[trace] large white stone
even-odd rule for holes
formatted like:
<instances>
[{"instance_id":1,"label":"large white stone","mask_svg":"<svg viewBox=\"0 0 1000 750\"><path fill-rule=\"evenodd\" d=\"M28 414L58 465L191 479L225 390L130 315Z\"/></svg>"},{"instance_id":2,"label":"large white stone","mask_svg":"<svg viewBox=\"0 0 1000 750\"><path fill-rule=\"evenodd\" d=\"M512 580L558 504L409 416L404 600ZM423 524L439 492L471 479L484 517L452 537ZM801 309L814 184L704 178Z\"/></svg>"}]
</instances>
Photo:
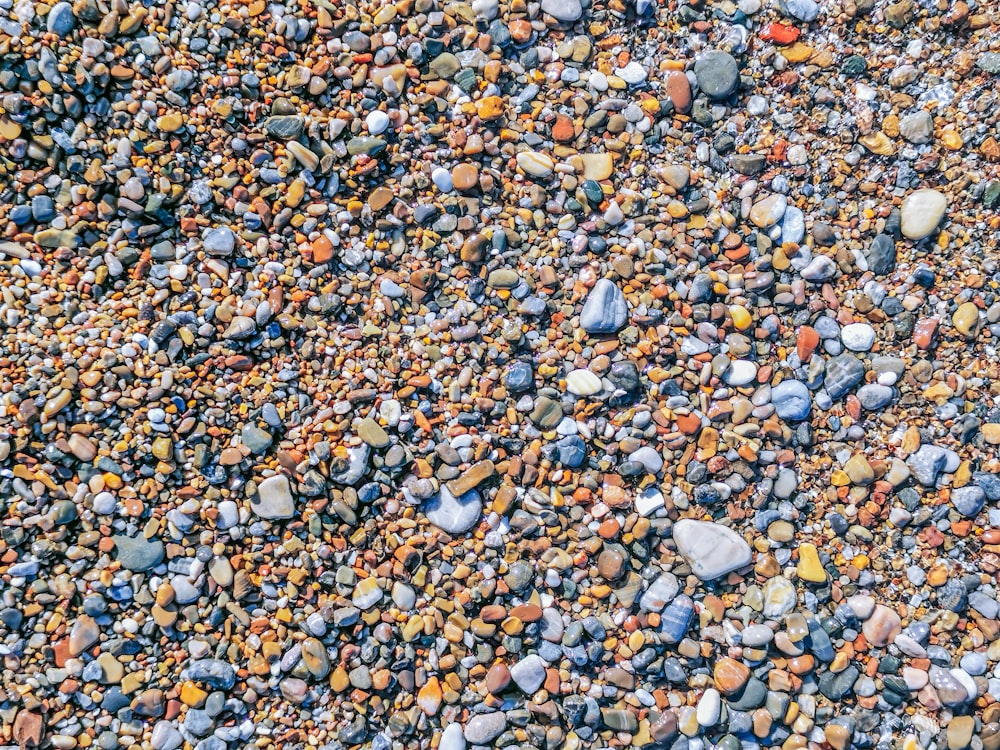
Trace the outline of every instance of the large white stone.
<instances>
[{"instance_id":1,"label":"large white stone","mask_svg":"<svg viewBox=\"0 0 1000 750\"><path fill-rule=\"evenodd\" d=\"M914 191L904 199L901 209L901 231L904 237L914 240L920 240L930 235L937 227L944 215L947 208L947 199L940 191L929 188Z\"/></svg>"},{"instance_id":2,"label":"large white stone","mask_svg":"<svg viewBox=\"0 0 1000 750\"><path fill-rule=\"evenodd\" d=\"M287 519L293 517L295 510L295 506L288 479L285 475L279 474L263 480L257 484L258 493L256 501L252 503L252 511L261 518L268 519Z\"/></svg>"},{"instance_id":3,"label":"large white stone","mask_svg":"<svg viewBox=\"0 0 1000 750\"><path fill-rule=\"evenodd\" d=\"M438 494L425 502L424 509L425 515L432 524L451 534L460 534L468 531L478 523L482 512L482 504L479 493L475 490L471 490L456 498L446 487L442 486Z\"/></svg>"},{"instance_id":4,"label":"large white stone","mask_svg":"<svg viewBox=\"0 0 1000 750\"><path fill-rule=\"evenodd\" d=\"M689 564L694 574L705 581L713 580L730 572L749 565L752 559L750 547L736 532L729 528L713 522L682 519L673 526L673 538L679 552Z\"/></svg>"}]
</instances>

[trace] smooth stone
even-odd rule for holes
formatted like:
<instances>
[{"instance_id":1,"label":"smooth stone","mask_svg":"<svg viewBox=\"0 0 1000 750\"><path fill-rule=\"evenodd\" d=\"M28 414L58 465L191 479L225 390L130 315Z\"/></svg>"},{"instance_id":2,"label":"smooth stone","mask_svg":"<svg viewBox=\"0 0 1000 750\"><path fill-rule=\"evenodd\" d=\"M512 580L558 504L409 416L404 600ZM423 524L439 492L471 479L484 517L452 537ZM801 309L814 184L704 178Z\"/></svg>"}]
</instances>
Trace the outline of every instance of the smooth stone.
<instances>
[{"instance_id":1,"label":"smooth stone","mask_svg":"<svg viewBox=\"0 0 1000 750\"><path fill-rule=\"evenodd\" d=\"M541 5L541 11L547 15L551 16L561 23L572 23L578 21L582 17L583 13L582 3L578 0L542 0Z\"/></svg>"},{"instance_id":2,"label":"smooth stone","mask_svg":"<svg viewBox=\"0 0 1000 750\"><path fill-rule=\"evenodd\" d=\"M661 614L661 636L666 643L679 643L685 636L691 625L695 613L693 600L685 594L680 594L674 598Z\"/></svg>"},{"instance_id":3,"label":"smooth stone","mask_svg":"<svg viewBox=\"0 0 1000 750\"><path fill-rule=\"evenodd\" d=\"M69 642L69 651L72 656L78 656L97 642L100 636L101 629L94 618L85 614L80 614L76 619L70 629Z\"/></svg>"},{"instance_id":4,"label":"smooth stone","mask_svg":"<svg viewBox=\"0 0 1000 750\"><path fill-rule=\"evenodd\" d=\"M865 253L869 269L873 273L877 275L884 275L892 272L896 264L896 251L895 242L892 237L887 234L878 234Z\"/></svg>"},{"instance_id":5,"label":"smooth stone","mask_svg":"<svg viewBox=\"0 0 1000 750\"><path fill-rule=\"evenodd\" d=\"M236 236L232 229L225 227L217 227L207 231L202 238L202 244L206 252L210 255L222 257L231 255L235 248Z\"/></svg>"},{"instance_id":6,"label":"smooth stone","mask_svg":"<svg viewBox=\"0 0 1000 750\"><path fill-rule=\"evenodd\" d=\"M800 209L794 206L787 206L781 221L781 239L782 243L792 243L797 244L801 243L804 238L805 232L805 215Z\"/></svg>"},{"instance_id":7,"label":"smooth stone","mask_svg":"<svg viewBox=\"0 0 1000 750\"><path fill-rule=\"evenodd\" d=\"M60 2L51 7L46 18L46 27L49 32L55 34L61 38L66 38L69 34L76 26L77 20L74 14L71 2Z\"/></svg>"},{"instance_id":8,"label":"smooth stone","mask_svg":"<svg viewBox=\"0 0 1000 750\"><path fill-rule=\"evenodd\" d=\"M913 240L920 240L930 235L935 230L946 213L948 202L944 194L937 190L929 188L923 188L910 193L904 200L901 207L901 219L900 230L904 237Z\"/></svg>"},{"instance_id":9,"label":"smooth stone","mask_svg":"<svg viewBox=\"0 0 1000 750\"><path fill-rule=\"evenodd\" d=\"M661 469L663 465L663 458L659 452L654 448L650 446L643 446L629 455L629 460L640 463L649 473L654 474L658 473Z\"/></svg>"},{"instance_id":10,"label":"smooth stone","mask_svg":"<svg viewBox=\"0 0 1000 750\"><path fill-rule=\"evenodd\" d=\"M541 658L535 654L530 654L509 668L511 678L521 691L532 696L543 684L546 676L545 665Z\"/></svg>"},{"instance_id":11,"label":"smooth stone","mask_svg":"<svg viewBox=\"0 0 1000 750\"><path fill-rule=\"evenodd\" d=\"M712 99L722 99L727 97L735 91L739 81L739 67L734 57L728 53L720 50L710 50L703 53L695 63L694 72L700 89Z\"/></svg>"},{"instance_id":12,"label":"smooth stone","mask_svg":"<svg viewBox=\"0 0 1000 750\"><path fill-rule=\"evenodd\" d=\"M388 127L390 123L389 116L384 112L380 110L372 110L366 117L365 121L369 134L373 136L377 136L384 132Z\"/></svg>"},{"instance_id":13,"label":"smooth stone","mask_svg":"<svg viewBox=\"0 0 1000 750\"><path fill-rule=\"evenodd\" d=\"M158 565L163 559L165 551L164 543L158 539L147 539L141 535L133 537L122 535L116 535L111 538L115 545L116 558L125 569L135 572L145 572Z\"/></svg>"},{"instance_id":14,"label":"smooth stone","mask_svg":"<svg viewBox=\"0 0 1000 750\"><path fill-rule=\"evenodd\" d=\"M576 369L567 374L566 379L566 388L569 392L579 396L589 396L599 393L603 388L601 380L598 376L589 370L583 369Z\"/></svg>"},{"instance_id":15,"label":"smooth stone","mask_svg":"<svg viewBox=\"0 0 1000 750\"><path fill-rule=\"evenodd\" d=\"M895 611L883 605L877 604L871 615L863 624L862 631L870 644L877 647L883 647L892 643L901 630L901 618Z\"/></svg>"},{"instance_id":16,"label":"smooth stone","mask_svg":"<svg viewBox=\"0 0 1000 750\"><path fill-rule=\"evenodd\" d=\"M467 744L461 724L453 722L447 725L442 732L438 750L466 750Z\"/></svg>"},{"instance_id":17,"label":"smooth stone","mask_svg":"<svg viewBox=\"0 0 1000 750\"><path fill-rule=\"evenodd\" d=\"M424 503L424 512L427 518L431 523L449 534L461 534L469 531L479 522L482 512L482 502L478 491L471 490L457 497L450 492L447 486L442 486L439 492Z\"/></svg>"},{"instance_id":18,"label":"smooth stone","mask_svg":"<svg viewBox=\"0 0 1000 750\"><path fill-rule=\"evenodd\" d=\"M727 384L736 387L745 386L753 382L757 376L758 368L756 364L748 360L733 360L723 378Z\"/></svg>"},{"instance_id":19,"label":"smooth stone","mask_svg":"<svg viewBox=\"0 0 1000 750\"><path fill-rule=\"evenodd\" d=\"M951 670L945 669L932 663L928 670L929 682L936 692L939 699L944 706L953 707L960 707L969 702L970 696L965 687L956 677Z\"/></svg>"},{"instance_id":20,"label":"smooth stone","mask_svg":"<svg viewBox=\"0 0 1000 750\"><path fill-rule=\"evenodd\" d=\"M653 612L661 612L677 595L680 590L680 586L676 576L666 571L654 580L639 599L639 605L642 610Z\"/></svg>"},{"instance_id":21,"label":"smooth stone","mask_svg":"<svg viewBox=\"0 0 1000 750\"><path fill-rule=\"evenodd\" d=\"M529 175L535 177L545 177L551 174L554 168L555 164L551 157L541 153L533 151L522 151L517 154L516 158L516 162L519 168Z\"/></svg>"},{"instance_id":22,"label":"smooth stone","mask_svg":"<svg viewBox=\"0 0 1000 750\"><path fill-rule=\"evenodd\" d=\"M974 485L965 485L967 486L952 489L950 499L952 504L959 513L968 518L973 518L978 515L985 505L986 498L986 494L982 488Z\"/></svg>"},{"instance_id":23,"label":"smooth stone","mask_svg":"<svg viewBox=\"0 0 1000 750\"><path fill-rule=\"evenodd\" d=\"M845 326L841 329L841 339L844 345L848 350L856 352L865 352L870 350L874 344L876 336L876 332L871 325L864 323L853 323Z\"/></svg>"},{"instance_id":24,"label":"smooth stone","mask_svg":"<svg viewBox=\"0 0 1000 750\"><path fill-rule=\"evenodd\" d=\"M943 472L952 472L957 470L959 462L958 455L953 451L930 444L924 444L906 459L906 463L909 467L913 476L918 482L926 487L935 487L939 476Z\"/></svg>"},{"instance_id":25,"label":"smooth stone","mask_svg":"<svg viewBox=\"0 0 1000 750\"><path fill-rule=\"evenodd\" d=\"M292 518L295 513L295 503L292 495L288 477L283 474L279 474L260 481L257 486L257 496L251 500L251 507L255 514L262 518L271 520Z\"/></svg>"},{"instance_id":26,"label":"smooth stone","mask_svg":"<svg viewBox=\"0 0 1000 750\"><path fill-rule=\"evenodd\" d=\"M811 411L812 401L808 387L800 381L794 380L785 380L771 389L771 401L778 416L787 421L802 421L808 418Z\"/></svg>"},{"instance_id":27,"label":"smooth stone","mask_svg":"<svg viewBox=\"0 0 1000 750\"><path fill-rule=\"evenodd\" d=\"M643 489L635 498L635 511L644 517L648 517L665 506L665 498L662 492L655 487L650 487Z\"/></svg>"},{"instance_id":28,"label":"smooth stone","mask_svg":"<svg viewBox=\"0 0 1000 750\"><path fill-rule=\"evenodd\" d=\"M352 604L360 610L367 610L379 602L383 597L383 590L379 587L377 578L373 576L358 582L352 593Z\"/></svg>"},{"instance_id":29,"label":"smooth stone","mask_svg":"<svg viewBox=\"0 0 1000 750\"><path fill-rule=\"evenodd\" d=\"M600 279L589 293L580 315L580 325L587 333L599 335L615 333L626 324L628 316L628 307L623 293L610 279Z\"/></svg>"},{"instance_id":30,"label":"smooth stone","mask_svg":"<svg viewBox=\"0 0 1000 750\"><path fill-rule=\"evenodd\" d=\"M828 395L834 400L841 398L853 389L856 384L861 381L864 376L865 368L863 363L851 353L845 353L832 358L827 362L824 382Z\"/></svg>"},{"instance_id":31,"label":"smooth stone","mask_svg":"<svg viewBox=\"0 0 1000 750\"><path fill-rule=\"evenodd\" d=\"M759 201L752 206L749 215L750 221L759 228L765 229L778 223L784 215L788 204L786 196L777 192Z\"/></svg>"},{"instance_id":32,"label":"smooth stone","mask_svg":"<svg viewBox=\"0 0 1000 750\"><path fill-rule=\"evenodd\" d=\"M895 394L891 387L876 383L863 385L856 394L863 408L869 411L875 411L880 410L889 404L893 399Z\"/></svg>"},{"instance_id":33,"label":"smooth stone","mask_svg":"<svg viewBox=\"0 0 1000 750\"><path fill-rule=\"evenodd\" d=\"M762 588L763 598L763 615L768 618L777 619L794 609L797 599L797 593L794 584L782 576L777 576L768 580Z\"/></svg>"},{"instance_id":34,"label":"smooth stone","mask_svg":"<svg viewBox=\"0 0 1000 750\"><path fill-rule=\"evenodd\" d=\"M834 277L837 272L837 267L834 261L826 255L816 255L805 268L802 269L800 273L803 279L815 283L824 282Z\"/></svg>"},{"instance_id":35,"label":"smooth stone","mask_svg":"<svg viewBox=\"0 0 1000 750\"><path fill-rule=\"evenodd\" d=\"M819 14L820 6L816 0L783 0L782 5L784 12L797 20L807 23L815 21Z\"/></svg>"},{"instance_id":36,"label":"smooth stone","mask_svg":"<svg viewBox=\"0 0 1000 750\"><path fill-rule=\"evenodd\" d=\"M502 711L473 715L468 721L464 729L465 740L472 745L487 745L503 733L507 726L507 717Z\"/></svg>"},{"instance_id":37,"label":"smooth stone","mask_svg":"<svg viewBox=\"0 0 1000 750\"><path fill-rule=\"evenodd\" d=\"M749 565L752 559L750 547L743 538L730 528L712 522L689 519L682 519L673 526L673 538L679 552L689 564L694 574L704 581L714 580L730 572Z\"/></svg>"}]
</instances>

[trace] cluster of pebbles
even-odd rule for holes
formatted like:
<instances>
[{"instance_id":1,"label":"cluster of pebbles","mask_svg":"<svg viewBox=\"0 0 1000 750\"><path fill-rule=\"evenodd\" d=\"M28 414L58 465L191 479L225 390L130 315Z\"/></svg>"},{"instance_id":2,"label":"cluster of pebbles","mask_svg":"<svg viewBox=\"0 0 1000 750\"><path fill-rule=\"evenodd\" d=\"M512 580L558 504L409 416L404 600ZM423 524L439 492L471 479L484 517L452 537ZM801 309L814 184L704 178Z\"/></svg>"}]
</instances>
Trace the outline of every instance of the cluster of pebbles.
<instances>
[{"instance_id":1,"label":"cluster of pebbles","mask_svg":"<svg viewBox=\"0 0 1000 750\"><path fill-rule=\"evenodd\" d=\"M168 750L529 747L544 748L1000 750L1000 293L1000 26L996 6L981 0L156 0L0 0L0 747Z\"/></svg>"}]
</instances>

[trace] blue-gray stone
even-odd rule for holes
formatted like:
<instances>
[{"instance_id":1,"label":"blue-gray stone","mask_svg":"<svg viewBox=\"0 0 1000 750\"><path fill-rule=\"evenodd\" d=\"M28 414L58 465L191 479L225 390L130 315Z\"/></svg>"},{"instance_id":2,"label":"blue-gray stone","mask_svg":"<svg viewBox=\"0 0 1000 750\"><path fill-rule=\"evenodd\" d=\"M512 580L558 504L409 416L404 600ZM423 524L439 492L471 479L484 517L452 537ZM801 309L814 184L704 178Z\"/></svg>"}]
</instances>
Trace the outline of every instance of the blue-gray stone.
<instances>
[{"instance_id":1,"label":"blue-gray stone","mask_svg":"<svg viewBox=\"0 0 1000 750\"><path fill-rule=\"evenodd\" d=\"M878 234L865 253L869 268L875 275L882 275L890 273L895 268L896 260L896 248L894 239L886 234Z\"/></svg>"},{"instance_id":2,"label":"blue-gray stone","mask_svg":"<svg viewBox=\"0 0 1000 750\"><path fill-rule=\"evenodd\" d=\"M234 668L229 663L216 659L201 659L190 662L186 668L182 670L180 676L182 680L191 680L205 683L216 689L227 690L232 688L236 680L236 674Z\"/></svg>"},{"instance_id":3,"label":"blue-gray stone","mask_svg":"<svg viewBox=\"0 0 1000 750\"><path fill-rule=\"evenodd\" d=\"M975 517L983 508L985 504L986 495L984 491L981 487L973 485L967 485L952 490L950 499L955 509L965 517Z\"/></svg>"},{"instance_id":4,"label":"blue-gray stone","mask_svg":"<svg viewBox=\"0 0 1000 750\"><path fill-rule=\"evenodd\" d=\"M844 353L830 359L827 363L824 383L827 391L832 399L836 400L842 397L852 390L855 385L863 378L865 370L864 365L857 357L849 353Z\"/></svg>"},{"instance_id":5,"label":"blue-gray stone","mask_svg":"<svg viewBox=\"0 0 1000 750\"><path fill-rule=\"evenodd\" d=\"M628 307L623 293L613 282L607 279L600 279L589 294L580 315L580 325L587 332L591 334L608 334L615 333L625 325L628 315Z\"/></svg>"},{"instance_id":6,"label":"blue-gray stone","mask_svg":"<svg viewBox=\"0 0 1000 750\"><path fill-rule=\"evenodd\" d=\"M559 460L562 464L571 468L575 468L580 466L586 458L586 443L579 435L571 435L561 440L556 444L558 451Z\"/></svg>"},{"instance_id":7,"label":"blue-gray stone","mask_svg":"<svg viewBox=\"0 0 1000 750\"><path fill-rule=\"evenodd\" d=\"M200 737L205 735L214 727L214 720L203 710L192 708L188 708L184 721L184 729L196 736Z\"/></svg>"},{"instance_id":8,"label":"blue-gray stone","mask_svg":"<svg viewBox=\"0 0 1000 750\"><path fill-rule=\"evenodd\" d=\"M862 386L857 393L858 398L863 408L869 411L873 411L881 409L886 406L893 400L894 392L891 387L875 383Z\"/></svg>"},{"instance_id":9,"label":"blue-gray stone","mask_svg":"<svg viewBox=\"0 0 1000 750\"><path fill-rule=\"evenodd\" d=\"M76 26L76 19L70 2L59 2L50 10L46 18L47 30L51 33L55 34L61 38L65 38Z\"/></svg>"},{"instance_id":10,"label":"blue-gray stone","mask_svg":"<svg viewBox=\"0 0 1000 750\"><path fill-rule=\"evenodd\" d=\"M708 96L715 99L725 98L734 92L739 82L739 70L738 65L734 57L728 53L720 50L709 50L701 55L695 64L694 71L699 88Z\"/></svg>"},{"instance_id":11,"label":"blue-gray stone","mask_svg":"<svg viewBox=\"0 0 1000 750\"><path fill-rule=\"evenodd\" d=\"M907 458L906 462L916 480L921 484L927 487L934 487L939 475L944 472L957 470L960 459L953 451L933 445L924 444L917 451Z\"/></svg>"},{"instance_id":12,"label":"blue-gray stone","mask_svg":"<svg viewBox=\"0 0 1000 750\"><path fill-rule=\"evenodd\" d=\"M35 221L43 223L51 221L56 216L55 206L52 198L46 195L39 195L32 198L31 209L32 215Z\"/></svg>"},{"instance_id":13,"label":"blue-gray stone","mask_svg":"<svg viewBox=\"0 0 1000 750\"><path fill-rule=\"evenodd\" d=\"M217 227L206 232L203 238L203 247L208 254L216 256L227 256L233 253L235 246L236 237L234 231L227 227Z\"/></svg>"},{"instance_id":14,"label":"blue-gray stone","mask_svg":"<svg viewBox=\"0 0 1000 750\"><path fill-rule=\"evenodd\" d=\"M973 476L973 481L981 487L990 501L994 502L1000 500L1000 474L985 472L976 472Z\"/></svg>"},{"instance_id":15,"label":"blue-gray stone","mask_svg":"<svg viewBox=\"0 0 1000 750\"><path fill-rule=\"evenodd\" d=\"M677 643L684 638L691 624L694 613L694 604L692 599L686 595L682 594L673 599L661 615L661 632L666 643Z\"/></svg>"},{"instance_id":16,"label":"blue-gray stone","mask_svg":"<svg viewBox=\"0 0 1000 750\"><path fill-rule=\"evenodd\" d=\"M507 389L513 393L523 392L531 388L534 381L534 374L530 363L520 360L510 365L505 376L505 385Z\"/></svg>"},{"instance_id":17,"label":"blue-gray stone","mask_svg":"<svg viewBox=\"0 0 1000 750\"><path fill-rule=\"evenodd\" d=\"M122 535L116 535L112 537L116 549L116 557L122 567L134 572L144 572L158 565L163 559L165 551L163 542L157 539L147 539L141 535L133 537Z\"/></svg>"},{"instance_id":18,"label":"blue-gray stone","mask_svg":"<svg viewBox=\"0 0 1000 750\"><path fill-rule=\"evenodd\" d=\"M800 381L794 380L786 380L771 389L771 400L778 416L782 419L789 421L801 421L807 419L810 413L812 404L810 393L806 385Z\"/></svg>"},{"instance_id":19,"label":"blue-gray stone","mask_svg":"<svg viewBox=\"0 0 1000 750\"><path fill-rule=\"evenodd\" d=\"M818 17L820 8L819 3L814 0L782 0L781 4L784 12L788 15L798 20L806 23L810 23Z\"/></svg>"}]
</instances>

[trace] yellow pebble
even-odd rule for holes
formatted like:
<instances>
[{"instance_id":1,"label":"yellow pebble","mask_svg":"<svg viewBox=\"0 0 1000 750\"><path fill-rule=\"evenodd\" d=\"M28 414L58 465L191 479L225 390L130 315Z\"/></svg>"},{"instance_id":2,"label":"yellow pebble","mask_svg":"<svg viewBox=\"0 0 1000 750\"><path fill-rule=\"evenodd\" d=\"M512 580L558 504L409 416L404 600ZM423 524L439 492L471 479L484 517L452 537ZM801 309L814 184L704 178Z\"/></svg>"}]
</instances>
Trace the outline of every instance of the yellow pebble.
<instances>
[{"instance_id":1,"label":"yellow pebble","mask_svg":"<svg viewBox=\"0 0 1000 750\"><path fill-rule=\"evenodd\" d=\"M797 574L799 578L805 581L816 583L824 583L827 577L826 572L823 568L818 553L817 548L812 543L802 543L799 547L799 560L797 568Z\"/></svg>"},{"instance_id":2,"label":"yellow pebble","mask_svg":"<svg viewBox=\"0 0 1000 750\"><path fill-rule=\"evenodd\" d=\"M749 312L741 305L732 305L729 310L735 326L739 331L746 331L752 324L752 318Z\"/></svg>"}]
</instances>

